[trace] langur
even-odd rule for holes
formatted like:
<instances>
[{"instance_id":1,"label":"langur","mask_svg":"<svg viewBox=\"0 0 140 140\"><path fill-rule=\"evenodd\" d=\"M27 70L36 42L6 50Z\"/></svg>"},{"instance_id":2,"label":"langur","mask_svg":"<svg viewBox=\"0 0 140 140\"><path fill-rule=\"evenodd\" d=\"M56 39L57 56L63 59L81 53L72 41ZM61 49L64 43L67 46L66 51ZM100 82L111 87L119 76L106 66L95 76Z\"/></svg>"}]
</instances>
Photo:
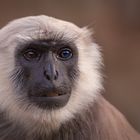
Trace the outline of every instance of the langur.
<instances>
[{"instance_id":1,"label":"langur","mask_svg":"<svg viewBox=\"0 0 140 140\"><path fill-rule=\"evenodd\" d=\"M140 136L129 124L122 114L103 98L101 94L103 89L102 82L103 80L101 72L102 60L99 47L92 40L90 31L86 28L80 28L71 23L46 16L35 16L33 17L25 17L11 22L0 30L0 140L140 140Z\"/></svg>"}]
</instances>

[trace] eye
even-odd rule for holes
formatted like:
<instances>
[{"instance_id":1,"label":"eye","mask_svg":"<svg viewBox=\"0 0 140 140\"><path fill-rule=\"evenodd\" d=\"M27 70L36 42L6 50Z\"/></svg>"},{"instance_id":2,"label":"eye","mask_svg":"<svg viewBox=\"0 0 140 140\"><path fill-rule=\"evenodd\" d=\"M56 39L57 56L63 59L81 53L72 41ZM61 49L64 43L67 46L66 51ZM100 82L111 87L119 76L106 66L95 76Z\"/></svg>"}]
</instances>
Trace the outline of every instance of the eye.
<instances>
[{"instance_id":1,"label":"eye","mask_svg":"<svg viewBox=\"0 0 140 140\"><path fill-rule=\"evenodd\" d=\"M30 60L35 60L40 58L40 52L34 49L30 49L26 50L23 54L24 58L27 60L32 61Z\"/></svg>"},{"instance_id":2,"label":"eye","mask_svg":"<svg viewBox=\"0 0 140 140\"><path fill-rule=\"evenodd\" d=\"M72 58L73 54L71 49L69 48L62 48L64 49L60 49L58 52L57 56L58 58L63 60L67 60L71 58Z\"/></svg>"}]
</instances>

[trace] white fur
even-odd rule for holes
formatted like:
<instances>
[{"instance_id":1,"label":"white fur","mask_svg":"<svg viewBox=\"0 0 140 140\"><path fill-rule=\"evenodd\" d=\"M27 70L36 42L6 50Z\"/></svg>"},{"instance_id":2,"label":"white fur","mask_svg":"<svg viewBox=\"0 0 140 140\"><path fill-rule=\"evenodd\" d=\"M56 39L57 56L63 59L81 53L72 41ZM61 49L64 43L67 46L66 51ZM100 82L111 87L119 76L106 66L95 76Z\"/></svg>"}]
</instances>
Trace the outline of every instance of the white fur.
<instances>
[{"instance_id":1,"label":"white fur","mask_svg":"<svg viewBox=\"0 0 140 140\"><path fill-rule=\"evenodd\" d=\"M82 28L82 29L71 23L56 19L51 17L43 16L38 16L34 17L28 17L16 20L12 22L0 30L0 110L7 110L7 117L12 120L23 125L33 131L37 128L39 133L43 132L45 130L47 133L53 129L59 128L60 125L68 120L72 119L76 113L81 113L85 109L87 109L89 104L93 103L102 88L102 80L100 72L101 60L101 56L99 51L99 47L94 43L92 43L91 34L86 28ZM10 80L9 81L9 76L14 68L15 60L14 55L16 47L20 47L20 45L28 41L40 38L47 39L57 35L58 40L61 36L65 40L74 42L78 48L79 52L78 65L80 71L80 75L77 81L75 90L73 89L71 96L66 106L60 109L56 110L46 110L40 109L35 106L31 105L29 106L28 110L26 109L29 103L26 101L24 101L24 96L22 103L17 95L13 93L18 91L17 89L15 90ZM38 125L38 127L35 126Z\"/></svg>"}]
</instances>

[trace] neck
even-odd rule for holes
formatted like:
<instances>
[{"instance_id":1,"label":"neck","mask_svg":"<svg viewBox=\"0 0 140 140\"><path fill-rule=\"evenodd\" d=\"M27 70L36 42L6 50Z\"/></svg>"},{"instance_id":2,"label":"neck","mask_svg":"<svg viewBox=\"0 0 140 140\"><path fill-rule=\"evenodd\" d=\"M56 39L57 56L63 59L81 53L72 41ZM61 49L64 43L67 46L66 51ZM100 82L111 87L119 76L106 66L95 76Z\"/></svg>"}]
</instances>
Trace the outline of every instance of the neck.
<instances>
[{"instance_id":1,"label":"neck","mask_svg":"<svg viewBox=\"0 0 140 140\"><path fill-rule=\"evenodd\" d=\"M77 115L74 119L61 126L60 130L55 133L51 136L50 140L52 140L55 138L57 138L57 140L129 140L138 140L140 139L140 135L133 129L121 113L117 110L101 96L98 99L95 103L91 105L89 109L85 111L85 113L81 116L82 115Z\"/></svg>"},{"instance_id":2,"label":"neck","mask_svg":"<svg viewBox=\"0 0 140 140\"><path fill-rule=\"evenodd\" d=\"M140 138L139 134L132 128L122 114L118 111L101 96L100 96L96 102L93 103L95 104L90 105L89 109L84 111L85 112L81 115L76 115L74 119L71 120L64 124L62 124L59 130L54 132L49 136L43 135L36 135L36 131L33 135L30 135L30 132L26 132L20 125L21 124L15 124L5 119L4 113L0 113L0 140L18 140L16 139L25 140L57 140L108 140L139 140Z\"/></svg>"}]
</instances>

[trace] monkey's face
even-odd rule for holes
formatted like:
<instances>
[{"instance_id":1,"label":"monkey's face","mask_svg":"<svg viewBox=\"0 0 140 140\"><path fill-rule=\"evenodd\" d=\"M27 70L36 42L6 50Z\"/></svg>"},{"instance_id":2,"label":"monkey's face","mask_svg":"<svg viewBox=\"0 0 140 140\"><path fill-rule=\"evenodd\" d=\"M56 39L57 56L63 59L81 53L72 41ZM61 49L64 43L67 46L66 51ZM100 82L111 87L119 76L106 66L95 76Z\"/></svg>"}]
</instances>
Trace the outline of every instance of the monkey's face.
<instances>
[{"instance_id":1,"label":"monkey's face","mask_svg":"<svg viewBox=\"0 0 140 140\"><path fill-rule=\"evenodd\" d=\"M29 17L16 20L12 22L0 30L0 108L6 112L11 119L22 122L33 127L36 122L42 122L41 124L45 122L47 125L55 128L64 122L74 117L76 113L81 113L90 104L95 100L102 86L100 72L101 56L97 45L92 42L91 35L89 31L85 28L80 28L71 23L45 16L37 16L35 17Z\"/></svg>"},{"instance_id":2,"label":"monkey's face","mask_svg":"<svg viewBox=\"0 0 140 140\"><path fill-rule=\"evenodd\" d=\"M12 74L13 79L15 79L16 84L20 84L21 91L25 91L23 93L21 92L18 94L24 94L27 100L37 106L45 109L50 108L62 107L63 106L67 103L71 94L72 88L73 86L74 88L74 83L78 75L78 55L77 48L72 44L59 40L50 40L45 39L47 40L36 40L29 42L19 47L16 51L16 62L15 66L19 67L15 67L15 71L13 75Z\"/></svg>"}]
</instances>

